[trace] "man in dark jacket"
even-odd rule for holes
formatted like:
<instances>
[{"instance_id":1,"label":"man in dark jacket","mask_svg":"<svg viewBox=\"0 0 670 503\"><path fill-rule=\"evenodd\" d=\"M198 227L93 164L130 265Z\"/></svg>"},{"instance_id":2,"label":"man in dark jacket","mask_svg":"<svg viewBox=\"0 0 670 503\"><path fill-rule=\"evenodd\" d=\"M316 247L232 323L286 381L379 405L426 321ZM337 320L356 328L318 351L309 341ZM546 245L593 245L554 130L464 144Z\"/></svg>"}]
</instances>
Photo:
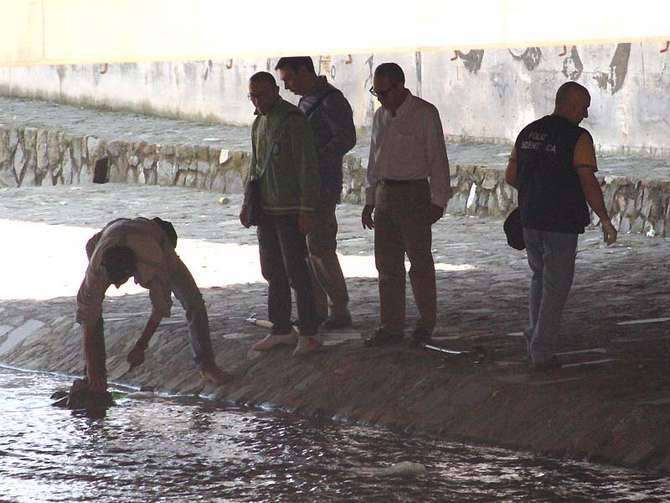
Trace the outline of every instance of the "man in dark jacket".
<instances>
[{"instance_id":1,"label":"man in dark jacket","mask_svg":"<svg viewBox=\"0 0 670 503\"><path fill-rule=\"evenodd\" d=\"M599 182L594 174L597 168L593 139L586 129L579 127L580 122L587 117L590 98L588 90L575 82L567 82L557 90L554 113L528 124L518 136L506 170L506 181L519 189L519 205L529 264L533 273L530 287L529 310L530 320L526 335L533 368L541 370L561 367L555 355L558 344L561 314L573 281L578 236L590 222L589 205L600 219L606 244L616 241L617 233L608 216Z\"/></svg>"},{"instance_id":2,"label":"man in dark jacket","mask_svg":"<svg viewBox=\"0 0 670 503\"><path fill-rule=\"evenodd\" d=\"M324 327L333 329L349 327L352 322L348 306L349 297L346 285L336 252L337 221L335 211L341 195L343 184L343 157L356 144L356 135L351 107L342 92L327 82L326 76L316 76L312 59L307 56L281 58L275 67L286 89L301 97L298 107L306 116L314 132L318 158L321 183L320 198L314 214L314 225L307 238L317 315L321 320L325 320Z\"/></svg>"}]
</instances>

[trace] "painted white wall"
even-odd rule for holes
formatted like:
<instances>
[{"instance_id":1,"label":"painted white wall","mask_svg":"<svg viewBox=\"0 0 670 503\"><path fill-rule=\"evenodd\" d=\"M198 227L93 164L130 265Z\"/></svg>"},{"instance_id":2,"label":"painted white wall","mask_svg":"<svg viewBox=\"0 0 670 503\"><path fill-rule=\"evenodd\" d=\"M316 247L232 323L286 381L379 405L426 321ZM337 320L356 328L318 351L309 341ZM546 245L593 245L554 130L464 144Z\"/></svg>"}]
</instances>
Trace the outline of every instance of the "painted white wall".
<instances>
[{"instance_id":1,"label":"painted white wall","mask_svg":"<svg viewBox=\"0 0 670 503\"><path fill-rule=\"evenodd\" d=\"M396 61L404 68L409 89L437 105L441 113L446 133L454 136L512 142L522 125L552 111L555 89L576 69L571 47L562 47L543 47L537 65L531 69L513 56L522 54L526 48L484 50L480 67L467 66L462 56L456 58L453 51L387 54L313 56L316 66L350 99L358 127L368 126L377 103L369 93L372 69L384 61ZM14 67L0 68L0 94L140 111L183 118L203 118L239 125L248 125L253 119L247 96L247 80L255 71L273 69L277 58L236 59L215 61ZM627 70L619 89L615 85L621 78L611 66L617 44L575 47L584 68L577 80L592 92L591 116L582 124L592 131L596 143L603 149L629 148L666 156L670 151L670 51L661 52L666 44L655 42L631 44ZM282 94L293 102L297 100L291 93L282 89Z\"/></svg>"}]
</instances>

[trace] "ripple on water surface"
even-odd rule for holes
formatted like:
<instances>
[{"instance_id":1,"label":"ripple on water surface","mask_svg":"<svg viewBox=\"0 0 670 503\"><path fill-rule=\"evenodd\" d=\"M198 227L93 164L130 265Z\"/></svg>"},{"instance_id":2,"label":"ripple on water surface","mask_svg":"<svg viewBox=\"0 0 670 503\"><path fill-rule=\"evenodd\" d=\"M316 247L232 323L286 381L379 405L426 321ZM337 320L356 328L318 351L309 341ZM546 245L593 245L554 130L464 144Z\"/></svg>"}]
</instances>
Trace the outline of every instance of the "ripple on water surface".
<instances>
[{"instance_id":1,"label":"ripple on water surface","mask_svg":"<svg viewBox=\"0 0 670 503\"><path fill-rule=\"evenodd\" d=\"M4 430L0 440L0 483L3 501L123 501L156 500L189 501L224 499L230 501L357 501L494 501L587 501L592 500L663 501L670 498L670 480L621 469L545 458L503 450L468 446L421 437L401 435L384 430L304 420L278 414L223 407L195 399L144 399L120 398L104 419L92 419L83 415L48 406L48 397L55 388L68 386L69 379L55 376L0 369L0 417ZM390 475L388 467L405 461L425 465L425 472L417 476Z\"/></svg>"}]
</instances>

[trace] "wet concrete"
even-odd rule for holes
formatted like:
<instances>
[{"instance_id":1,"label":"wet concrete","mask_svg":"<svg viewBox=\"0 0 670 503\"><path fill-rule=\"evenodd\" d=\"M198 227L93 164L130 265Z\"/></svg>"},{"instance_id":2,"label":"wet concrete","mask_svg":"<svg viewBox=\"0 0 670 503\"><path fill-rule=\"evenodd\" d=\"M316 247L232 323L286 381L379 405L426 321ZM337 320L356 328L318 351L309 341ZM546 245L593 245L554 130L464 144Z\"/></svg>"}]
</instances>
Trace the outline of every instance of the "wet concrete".
<instances>
[{"instance_id":1,"label":"wet concrete","mask_svg":"<svg viewBox=\"0 0 670 503\"><path fill-rule=\"evenodd\" d=\"M322 334L326 345L318 353L296 360L286 348L262 355L249 350L266 332L244 320L252 313L265 314L265 285L259 278L254 233L237 225L238 196L221 206L215 194L175 188L110 185L72 188L4 189L0 201L1 215L11 207L11 220L3 221L3 241L22 251L0 264L4 284L0 304L0 363L26 368L80 375L83 369L79 328L74 322L74 295L83 274L85 237L117 215L161 215L172 219L181 237L178 251L202 287L211 318L212 337L219 363L236 374L234 382L221 388L203 387L191 359L183 310L175 306L173 317L163 322L148 350L146 364L130 373L125 359L151 311L147 293L137 290L106 299L105 308L108 367L112 380L136 386L150 385L165 393L199 393L218 400L260 405L270 404L307 416L324 416L425 432L470 441L670 472L670 343L670 268L667 261L670 244L668 240L623 234L615 246L604 247L599 230L590 228L580 241L575 283L565 311L562 333L565 369L536 375L528 370L520 332L526 321L525 299L529 276L524 254L506 247L499 220L447 216L434 227L434 250L438 272L438 341L457 351L482 347L486 356L450 356L406 346L378 349L363 348L359 333L375 326L379 307L370 233L360 229L358 206L340 205L340 251L351 296L355 329ZM46 295L39 295L55 274L64 281ZM42 242L25 241L39 223ZM408 332L416 315L409 291Z\"/></svg>"}]
</instances>

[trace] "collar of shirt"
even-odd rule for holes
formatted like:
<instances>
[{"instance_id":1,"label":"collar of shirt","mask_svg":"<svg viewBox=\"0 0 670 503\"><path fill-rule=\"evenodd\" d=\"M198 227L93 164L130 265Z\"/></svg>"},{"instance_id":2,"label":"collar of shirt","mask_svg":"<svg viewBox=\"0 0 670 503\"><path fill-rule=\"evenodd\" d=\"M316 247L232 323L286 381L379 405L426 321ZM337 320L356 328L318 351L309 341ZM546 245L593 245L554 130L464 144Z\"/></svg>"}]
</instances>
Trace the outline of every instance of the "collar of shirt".
<instances>
[{"instance_id":1,"label":"collar of shirt","mask_svg":"<svg viewBox=\"0 0 670 503\"><path fill-rule=\"evenodd\" d=\"M407 94L404 100L399 106L394 113L390 110L382 107L382 109L388 116L388 118L392 118L401 117L408 113L411 109L413 107L415 98L414 97L409 89L407 89Z\"/></svg>"},{"instance_id":2,"label":"collar of shirt","mask_svg":"<svg viewBox=\"0 0 670 503\"><path fill-rule=\"evenodd\" d=\"M303 112L307 109L321 97L327 91L330 86L325 76L318 76L316 84L312 92L306 94L300 98L298 106Z\"/></svg>"}]
</instances>

